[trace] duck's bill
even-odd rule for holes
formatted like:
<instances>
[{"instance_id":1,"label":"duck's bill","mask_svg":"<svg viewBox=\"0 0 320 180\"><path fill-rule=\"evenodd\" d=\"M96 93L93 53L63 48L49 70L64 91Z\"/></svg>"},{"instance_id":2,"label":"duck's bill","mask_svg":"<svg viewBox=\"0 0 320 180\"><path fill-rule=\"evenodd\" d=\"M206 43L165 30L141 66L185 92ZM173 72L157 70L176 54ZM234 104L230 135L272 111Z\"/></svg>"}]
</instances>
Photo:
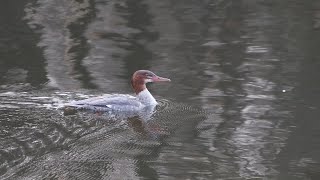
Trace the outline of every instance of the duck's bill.
<instances>
[{"instance_id":1,"label":"duck's bill","mask_svg":"<svg viewBox=\"0 0 320 180\"><path fill-rule=\"evenodd\" d=\"M170 79L158 76L156 76L152 78L152 81L155 82L170 82L171 80Z\"/></svg>"}]
</instances>

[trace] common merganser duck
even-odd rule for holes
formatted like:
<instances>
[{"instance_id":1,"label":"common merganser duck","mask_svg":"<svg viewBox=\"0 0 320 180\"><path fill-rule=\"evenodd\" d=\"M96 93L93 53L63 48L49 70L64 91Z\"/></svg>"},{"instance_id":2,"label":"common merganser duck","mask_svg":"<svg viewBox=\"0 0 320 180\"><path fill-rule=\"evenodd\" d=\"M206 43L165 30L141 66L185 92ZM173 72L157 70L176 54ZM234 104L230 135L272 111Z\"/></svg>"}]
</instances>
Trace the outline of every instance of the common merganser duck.
<instances>
[{"instance_id":1,"label":"common merganser duck","mask_svg":"<svg viewBox=\"0 0 320 180\"><path fill-rule=\"evenodd\" d=\"M170 79L158 76L152 72L148 70L137 70L133 75L131 80L131 84L136 95L136 96L117 94L112 95L93 98L72 102L68 104L64 107L64 114L67 115L74 114L78 110L92 110L100 112L111 111L129 112L133 112L141 110L147 107L153 107L157 105L157 101L155 99L147 89L146 84L150 82L167 82L171 81Z\"/></svg>"}]
</instances>

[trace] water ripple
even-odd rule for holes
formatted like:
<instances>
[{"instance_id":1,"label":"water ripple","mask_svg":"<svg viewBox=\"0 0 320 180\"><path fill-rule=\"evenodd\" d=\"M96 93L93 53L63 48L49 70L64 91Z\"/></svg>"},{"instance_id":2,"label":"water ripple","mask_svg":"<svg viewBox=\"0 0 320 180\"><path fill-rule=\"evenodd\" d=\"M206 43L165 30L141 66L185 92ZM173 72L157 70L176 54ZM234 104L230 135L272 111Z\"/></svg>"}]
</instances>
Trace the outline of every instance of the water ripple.
<instances>
[{"instance_id":1,"label":"water ripple","mask_svg":"<svg viewBox=\"0 0 320 180\"><path fill-rule=\"evenodd\" d=\"M5 92L0 94L2 98L1 101L5 105L1 111L7 112L0 115L3 130L0 134L2 138L0 156L6 158L1 158L0 164L1 172L3 178L8 177L13 178L24 172L28 172L26 175L30 178L78 178L95 179L104 176L112 178L117 176L112 171L116 169L122 168L126 169L127 173L124 177L136 177L135 166L141 162L141 159L136 157L143 157L145 160L154 158L158 151L157 149L166 144L163 140L170 135L175 134L181 123L185 123L194 118L205 116L205 112L201 109L182 104L175 103L169 100L163 99L158 100L159 105L153 115L147 121L140 117L131 117L126 120L114 117L102 116L86 112L80 113L76 115L67 117L62 115L59 108L62 104L72 98L79 99L93 96L80 93L60 92L51 93L52 96L46 96L41 92L36 93L10 92ZM95 171L89 173L86 169L94 167ZM13 110L10 106L17 106ZM185 159L190 161L186 155ZM24 119L20 119L23 115ZM7 119L6 123L3 119Z\"/></svg>"}]
</instances>

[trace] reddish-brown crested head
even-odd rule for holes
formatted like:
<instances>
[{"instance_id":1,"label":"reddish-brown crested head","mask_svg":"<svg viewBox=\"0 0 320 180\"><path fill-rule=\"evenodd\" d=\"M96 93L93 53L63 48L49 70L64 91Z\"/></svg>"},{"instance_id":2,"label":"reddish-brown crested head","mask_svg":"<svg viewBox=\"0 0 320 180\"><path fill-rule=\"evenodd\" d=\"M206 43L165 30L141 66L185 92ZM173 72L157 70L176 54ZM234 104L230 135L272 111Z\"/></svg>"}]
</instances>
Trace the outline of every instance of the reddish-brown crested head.
<instances>
[{"instance_id":1,"label":"reddish-brown crested head","mask_svg":"<svg viewBox=\"0 0 320 180\"><path fill-rule=\"evenodd\" d=\"M136 94L138 94L142 91L146 89L146 83L151 82L164 82L171 81L170 79L161 77L148 70L137 70L133 75L131 81L132 86Z\"/></svg>"}]
</instances>

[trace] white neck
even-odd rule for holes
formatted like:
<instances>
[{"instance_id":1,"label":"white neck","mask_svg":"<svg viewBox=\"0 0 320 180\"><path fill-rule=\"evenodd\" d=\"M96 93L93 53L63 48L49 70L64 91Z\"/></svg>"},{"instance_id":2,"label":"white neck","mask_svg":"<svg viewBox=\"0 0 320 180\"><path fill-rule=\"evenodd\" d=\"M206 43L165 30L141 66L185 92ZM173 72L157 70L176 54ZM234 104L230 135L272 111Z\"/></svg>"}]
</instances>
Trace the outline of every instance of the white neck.
<instances>
[{"instance_id":1,"label":"white neck","mask_svg":"<svg viewBox=\"0 0 320 180\"><path fill-rule=\"evenodd\" d=\"M148 90L147 88L145 89L138 94L137 95L138 100L143 104L146 105L157 105L157 103L155 99Z\"/></svg>"}]
</instances>

